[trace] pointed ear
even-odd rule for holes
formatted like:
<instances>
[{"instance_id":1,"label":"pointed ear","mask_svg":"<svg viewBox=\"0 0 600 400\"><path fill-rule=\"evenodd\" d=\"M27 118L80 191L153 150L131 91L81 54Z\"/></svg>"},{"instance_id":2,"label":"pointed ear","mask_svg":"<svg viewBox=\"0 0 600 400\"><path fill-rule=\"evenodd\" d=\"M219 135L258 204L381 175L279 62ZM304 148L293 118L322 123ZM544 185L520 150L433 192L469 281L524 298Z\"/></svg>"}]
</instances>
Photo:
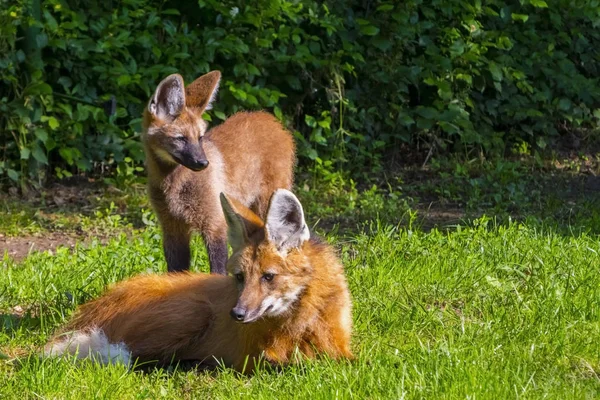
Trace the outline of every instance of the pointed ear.
<instances>
[{"instance_id":1,"label":"pointed ear","mask_svg":"<svg viewBox=\"0 0 600 400\"><path fill-rule=\"evenodd\" d=\"M160 82L148 105L148 111L153 115L169 122L173 121L182 111L185 105L185 95L183 78L178 74L172 74Z\"/></svg>"},{"instance_id":2,"label":"pointed ear","mask_svg":"<svg viewBox=\"0 0 600 400\"><path fill-rule=\"evenodd\" d=\"M269 241L276 245L278 249L284 252L300 246L311 237L305 221L302 207L299 201L294 194L287 190L283 189L277 189L271 197L266 220L266 228Z\"/></svg>"},{"instance_id":3,"label":"pointed ear","mask_svg":"<svg viewBox=\"0 0 600 400\"><path fill-rule=\"evenodd\" d=\"M251 243L256 243L260 241L264 238L264 222L255 214L249 209L235 199L227 196L221 192L220 197L221 204L228 228L228 241L234 250Z\"/></svg>"},{"instance_id":4,"label":"pointed ear","mask_svg":"<svg viewBox=\"0 0 600 400\"><path fill-rule=\"evenodd\" d=\"M202 112L212 109L212 104L216 97L221 77L221 73L218 71L212 71L208 73L196 79L196 80L186 87L186 96L187 100L186 105L189 107L193 107Z\"/></svg>"}]
</instances>

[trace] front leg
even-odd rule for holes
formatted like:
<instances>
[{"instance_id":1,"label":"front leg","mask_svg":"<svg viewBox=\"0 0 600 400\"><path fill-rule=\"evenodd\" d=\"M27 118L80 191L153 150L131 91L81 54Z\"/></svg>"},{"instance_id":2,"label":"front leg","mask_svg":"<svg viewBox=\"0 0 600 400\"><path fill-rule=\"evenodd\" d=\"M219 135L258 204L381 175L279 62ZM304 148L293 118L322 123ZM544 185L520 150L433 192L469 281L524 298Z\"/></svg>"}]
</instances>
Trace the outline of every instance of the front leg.
<instances>
[{"instance_id":1,"label":"front leg","mask_svg":"<svg viewBox=\"0 0 600 400\"><path fill-rule=\"evenodd\" d=\"M190 252L190 240L191 236L189 227L185 223L181 222L177 223L174 222L170 224L163 224L163 248L167 265L168 272L177 272L189 270L191 257Z\"/></svg>"},{"instance_id":2,"label":"front leg","mask_svg":"<svg viewBox=\"0 0 600 400\"><path fill-rule=\"evenodd\" d=\"M214 274L227 275L226 265L228 256L228 253L226 237L210 237L206 236L205 240L210 266L210 272Z\"/></svg>"}]
</instances>

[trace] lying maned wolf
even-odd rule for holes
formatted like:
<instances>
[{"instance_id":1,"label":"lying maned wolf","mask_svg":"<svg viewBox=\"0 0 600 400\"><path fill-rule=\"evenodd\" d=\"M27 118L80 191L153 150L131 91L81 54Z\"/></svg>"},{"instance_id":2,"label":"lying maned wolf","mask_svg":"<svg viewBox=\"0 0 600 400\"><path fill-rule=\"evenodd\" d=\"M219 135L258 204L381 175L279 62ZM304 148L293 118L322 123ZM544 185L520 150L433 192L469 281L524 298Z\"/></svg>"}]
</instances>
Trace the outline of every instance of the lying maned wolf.
<instances>
[{"instance_id":1,"label":"lying maned wolf","mask_svg":"<svg viewBox=\"0 0 600 400\"><path fill-rule=\"evenodd\" d=\"M139 276L119 284L102 297L80 307L64 334L57 337L46 346L46 355L76 354L80 358L93 357L104 363L119 362L129 363L155 361L160 365L186 360L212 365L219 361L242 372L252 372L261 356L269 363L282 364L293 361L296 349L307 358L322 353L334 358L352 357L350 347L351 325L351 302L343 268L331 247L310 239L301 205L291 192L282 189L275 192L270 202L265 223L249 209L233 199L221 195L223 211L226 216L233 254L228 263L229 276L183 273Z\"/></svg>"},{"instance_id":2,"label":"lying maned wolf","mask_svg":"<svg viewBox=\"0 0 600 400\"><path fill-rule=\"evenodd\" d=\"M190 269L190 237L192 230L201 233L207 248L211 272L224 274L227 260L226 223L219 205L219 193L224 192L236 198L263 218L271 194L275 189L282 188L290 189L293 182L293 169L295 162L295 145L292 137L272 115L264 112L237 113L218 126L206 132L207 125L202 116L204 111L211 108L220 80L220 72L213 71L197 79L185 88L182 77L176 74L168 76L159 84L144 113L142 137L145 149L148 174L150 201L158 216L163 232L163 246L169 272Z\"/></svg>"}]
</instances>

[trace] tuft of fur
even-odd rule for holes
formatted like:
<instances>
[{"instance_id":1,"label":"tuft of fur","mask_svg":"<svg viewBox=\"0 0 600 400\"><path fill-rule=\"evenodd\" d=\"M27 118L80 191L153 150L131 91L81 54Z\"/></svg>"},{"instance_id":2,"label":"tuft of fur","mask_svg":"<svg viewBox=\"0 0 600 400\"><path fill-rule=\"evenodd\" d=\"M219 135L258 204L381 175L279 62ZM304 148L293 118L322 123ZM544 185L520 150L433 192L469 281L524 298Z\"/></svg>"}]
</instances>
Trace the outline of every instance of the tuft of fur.
<instances>
[{"instance_id":1,"label":"tuft of fur","mask_svg":"<svg viewBox=\"0 0 600 400\"><path fill-rule=\"evenodd\" d=\"M131 363L131 353L127 347L123 342L117 343L110 343L103 330L97 327L92 327L85 330L81 330L64 333L58 340L52 342L47 345L44 351L44 355L48 357L58 357L66 355L74 356L80 359L90 358L104 365L121 363L129 367Z\"/></svg>"}]
</instances>

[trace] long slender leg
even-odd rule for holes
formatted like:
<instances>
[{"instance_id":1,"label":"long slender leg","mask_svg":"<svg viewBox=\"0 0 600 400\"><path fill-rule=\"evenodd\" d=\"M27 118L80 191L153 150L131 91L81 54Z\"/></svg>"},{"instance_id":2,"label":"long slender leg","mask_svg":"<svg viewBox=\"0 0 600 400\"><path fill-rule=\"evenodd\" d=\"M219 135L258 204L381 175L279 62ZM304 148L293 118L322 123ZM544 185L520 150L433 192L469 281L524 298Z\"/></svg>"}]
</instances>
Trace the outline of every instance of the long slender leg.
<instances>
[{"instance_id":1,"label":"long slender leg","mask_svg":"<svg viewBox=\"0 0 600 400\"><path fill-rule=\"evenodd\" d=\"M165 256L167 263L167 268L168 272L172 272L185 271L189 270L191 257L190 252L190 231L188 227L184 225L179 226L163 226L163 247Z\"/></svg>"},{"instance_id":2,"label":"long slender leg","mask_svg":"<svg viewBox=\"0 0 600 400\"><path fill-rule=\"evenodd\" d=\"M227 242L225 237L210 238L206 237L205 240L210 266L210 272L214 274L227 275L226 265L228 256Z\"/></svg>"}]
</instances>

